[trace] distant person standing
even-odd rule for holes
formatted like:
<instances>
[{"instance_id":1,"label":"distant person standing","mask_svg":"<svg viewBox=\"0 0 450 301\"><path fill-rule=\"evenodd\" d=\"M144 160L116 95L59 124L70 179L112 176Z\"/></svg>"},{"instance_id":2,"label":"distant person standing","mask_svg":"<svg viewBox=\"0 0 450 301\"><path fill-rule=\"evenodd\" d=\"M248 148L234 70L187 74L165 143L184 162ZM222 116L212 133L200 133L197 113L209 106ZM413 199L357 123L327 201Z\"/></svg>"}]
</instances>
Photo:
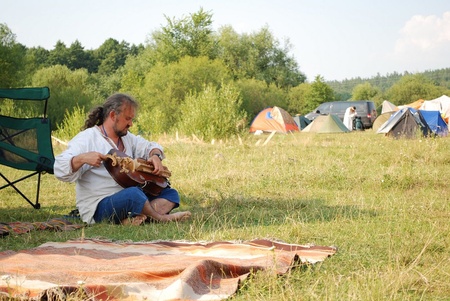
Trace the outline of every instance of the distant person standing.
<instances>
[{"instance_id":1,"label":"distant person standing","mask_svg":"<svg viewBox=\"0 0 450 301\"><path fill-rule=\"evenodd\" d=\"M353 130L354 121L357 115L356 108L355 106L350 106L352 107L347 108L345 112L343 122L347 128L351 131Z\"/></svg>"}]
</instances>

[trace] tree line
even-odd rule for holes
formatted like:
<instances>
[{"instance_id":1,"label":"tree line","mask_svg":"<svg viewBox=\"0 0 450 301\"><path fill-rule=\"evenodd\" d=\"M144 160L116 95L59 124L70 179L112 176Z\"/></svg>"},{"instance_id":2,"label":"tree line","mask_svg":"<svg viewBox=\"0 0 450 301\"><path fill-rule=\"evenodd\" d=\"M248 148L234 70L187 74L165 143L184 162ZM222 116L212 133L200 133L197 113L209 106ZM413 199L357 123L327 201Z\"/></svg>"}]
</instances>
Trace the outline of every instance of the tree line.
<instances>
[{"instance_id":1,"label":"tree line","mask_svg":"<svg viewBox=\"0 0 450 301\"><path fill-rule=\"evenodd\" d=\"M367 84L367 83L379 90L379 96L385 99L391 99L398 104L402 104L401 101L414 101L415 94L412 98L403 100L393 93L388 93L390 88L399 82L404 77L418 77L425 84L431 84L435 86L442 87L446 89L450 89L450 68L443 68L436 70L430 70L416 74L412 74L406 71L403 73L394 72L383 76L379 74L370 78L360 78L360 77L342 80L343 81L328 81L327 84L329 84L336 93L338 100L344 100L351 99L353 91L356 86ZM444 90L444 94L446 94Z\"/></svg>"},{"instance_id":2,"label":"tree line","mask_svg":"<svg viewBox=\"0 0 450 301\"><path fill-rule=\"evenodd\" d=\"M51 91L49 114L56 130L70 126L68 119L81 119L93 105L97 105L113 92L119 91L131 94L139 101L141 108L133 129L138 132L158 134L177 131L187 134L195 134L205 138L227 137L244 130L260 110L270 106L280 106L293 114L307 114L324 101L370 99L380 105L384 98L396 104L404 104L421 98L430 99L449 93L449 68L424 74L407 74L367 79L355 79L338 82L327 82L319 74L310 82L300 70L298 62L290 53L291 47L289 40L281 42L273 35L267 26L255 32L239 34L229 25L213 31L213 15L209 12L201 10L180 18L166 18L167 24L151 33L145 44L135 45L109 38L98 49L86 50L78 40L67 46L59 40L51 51L37 46L28 48L16 41L15 35L6 24L0 24L0 87L49 86ZM8 108L13 112L23 112L23 108Z\"/></svg>"}]
</instances>

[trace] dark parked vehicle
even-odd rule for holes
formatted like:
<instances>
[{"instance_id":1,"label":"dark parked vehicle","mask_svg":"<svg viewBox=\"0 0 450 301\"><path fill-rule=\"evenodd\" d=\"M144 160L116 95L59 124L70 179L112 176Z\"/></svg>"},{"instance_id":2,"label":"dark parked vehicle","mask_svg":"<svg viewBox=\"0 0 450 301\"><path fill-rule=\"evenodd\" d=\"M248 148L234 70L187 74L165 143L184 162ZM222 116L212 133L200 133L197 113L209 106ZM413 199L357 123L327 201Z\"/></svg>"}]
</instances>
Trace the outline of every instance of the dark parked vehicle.
<instances>
[{"instance_id":1,"label":"dark parked vehicle","mask_svg":"<svg viewBox=\"0 0 450 301\"><path fill-rule=\"evenodd\" d=\"M347 108L351 106L355 106L356 108L357 116L361 117L361 120L365 129L372 128L373 122L377 116L375 105L372 101L344 101L326 102L321 104L312 112L305 115L305 117L312 121L319 115L327 115L331 114L336 115L343 121L344 115Z\"/></svg>"}]
</instances>

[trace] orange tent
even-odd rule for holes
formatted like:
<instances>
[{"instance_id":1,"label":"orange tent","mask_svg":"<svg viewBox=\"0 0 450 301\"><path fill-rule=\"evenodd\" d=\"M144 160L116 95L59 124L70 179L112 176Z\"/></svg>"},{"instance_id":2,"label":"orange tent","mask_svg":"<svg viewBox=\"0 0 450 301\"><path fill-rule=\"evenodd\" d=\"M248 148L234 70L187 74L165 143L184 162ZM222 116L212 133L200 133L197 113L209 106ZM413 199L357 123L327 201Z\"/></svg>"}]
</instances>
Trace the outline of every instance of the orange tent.
<instances>
[{"instance_id":1,"label":"orange tent","mask_svg":"<svg viewBox=\"0 0 450 301\"><path fill-rule=\"evenodd\" d=\"M275 132L273 131L284 133L292 131L299 131L299 128L291 115L281 108L275 106L272 108L267 108L261 111L255 118L252 123L250 127L250 133L253 133L257 131L270 132Z\"/></svg>"},{"instance_id":2,"label":"orange tent","mask_svg":"<svg viewBox=\"0 0 450 301\"><path fill-rule=\"evenodd\" d=\"M423 98L418 100L411 103L399 106L397 107L400 109L406 107L415 108L413 109L419 110L419 109L424 102Z\"/></svg>"}]
</instances>

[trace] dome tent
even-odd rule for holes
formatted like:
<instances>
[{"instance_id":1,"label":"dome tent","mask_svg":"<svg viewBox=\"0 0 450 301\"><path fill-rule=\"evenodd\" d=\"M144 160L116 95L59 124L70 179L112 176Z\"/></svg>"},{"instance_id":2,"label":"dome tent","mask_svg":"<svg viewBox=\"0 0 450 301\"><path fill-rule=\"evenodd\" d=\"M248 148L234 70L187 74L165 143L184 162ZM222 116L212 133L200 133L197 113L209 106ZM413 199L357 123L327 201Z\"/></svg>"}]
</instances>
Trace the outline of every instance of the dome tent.
<instances>
[{"instance_id":1,"label":"dome tent","mask_svg":"<svg viewBox=\"0 0 450 301\"><path fill-rule=\"evenodd\" d=\"M432 133L433 133L438 136L442 137L446 137L448 134L448 126L447 124L442 117L439 111L425 110L418 110L419 114L423 117Z\"/></svg>"},{"instance_id":2,"label":"dome tent","mask_svg":"<svg viewBox=\"0 0 450 301\"><path fill-rule=\"evenodd\" d=\"M279 107L274 106L273 108L267 108L261 111L254 119L251 124L249 132L254 134L256 131L271 132L275 132L286 133L292 131L299 131L299 128L295 122L292 116L283 109Z\"/></svg>"},{"instance_id":3,"label":"dome tent","mask_svg":"<svg viewBox=\"0 0 450 301\"><path fill-rule=\"evenodd\" d=\"M416 110L412 108L408 107L404 107L390 116L390 117L385 123L381 125L377 131L378 134L383 134L396 138L406 137L407 138L413 138L420 134L423 136L428 136L432 132L427 123L424 119L422 115Z\"/></svg>"},{"instance_id":4,"label":"dome tent","mask_svg":"<svg viewBox=\"0 0 450 301\"><path fill-rule=\"evenodd\" d=\"M313 122L303 129L302 132L325 133L346 133L350 131L339 118L337 115L321 115L315 118Z\"/></svg>"},{"instance_id":5,"label":"dome tent","mask_svg":"<svg viewBox=\"0 0 450 301\"><path fill-rule=\"evenodd\" d=\"M382 113L378 116L377 117L373 123L372 128L375 132L391 117L391 115L395 113L395 111L390 111Z\"/></svg>"},{"instance_id":6,"label":"dome tent","mask_svg":"<svg viewBox=\"0 0 450 301\"><path fill-rule=\"evenodd\" d=\"M304 116L298 115L297 115L293 117L293 118L300 130L302 130L308 125L311 123L311 120L310 120Z\"/></svg>"}]
</instances>

